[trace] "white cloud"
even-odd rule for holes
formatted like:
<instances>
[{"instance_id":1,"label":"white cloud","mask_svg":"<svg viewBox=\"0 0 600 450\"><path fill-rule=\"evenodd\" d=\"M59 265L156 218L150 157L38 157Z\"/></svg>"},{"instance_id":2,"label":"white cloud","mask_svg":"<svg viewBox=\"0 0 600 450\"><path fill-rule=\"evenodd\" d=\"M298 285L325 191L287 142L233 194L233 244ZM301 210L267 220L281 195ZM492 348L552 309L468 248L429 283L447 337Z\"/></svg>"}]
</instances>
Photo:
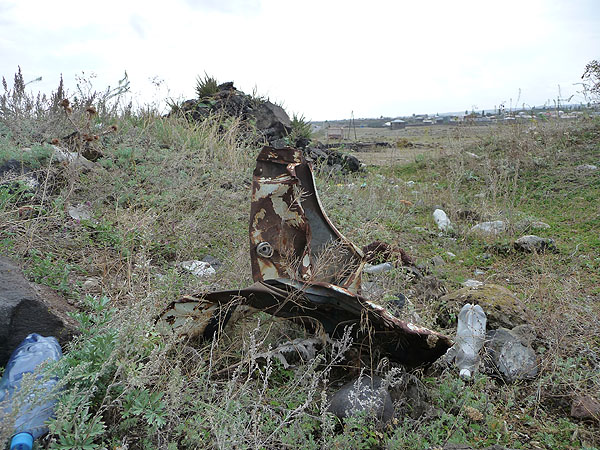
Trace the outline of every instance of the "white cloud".
<instances>
[{"instance_id":1,"label":"white cloud","mask_svg":"<svg viewBox=\"0 0 600 450\"><path fill-rule=\"evenodd\" d=\"M96 72L98 87L113 84L128 70L134 91L150 100L154 91L147 78L157 76L165 80L172 95L193 96L195 76L206 72L223 81L233 80L238 87L248 92L256 86L259 92L285 104L290 112L300 112L313 119L348 117L353 110L356 117L464 110L474 105L488 108L517 96L520 87L523 101L536 105L556 96L559 82L566 96L573 92L586 62L598 57L600 5L594 1L563 2L506 0L501 2L461 1L433 1L423 2L331 0L327 1L255 0L177 0L169 3L137 0L125 2L110 0L95 5L71 0L0 2L0 74L11 77L19 64L28 78L45 77L36 87L49 90L56 86L60 72L68 82L80 71Z\"/></svg>"}]
</instances>

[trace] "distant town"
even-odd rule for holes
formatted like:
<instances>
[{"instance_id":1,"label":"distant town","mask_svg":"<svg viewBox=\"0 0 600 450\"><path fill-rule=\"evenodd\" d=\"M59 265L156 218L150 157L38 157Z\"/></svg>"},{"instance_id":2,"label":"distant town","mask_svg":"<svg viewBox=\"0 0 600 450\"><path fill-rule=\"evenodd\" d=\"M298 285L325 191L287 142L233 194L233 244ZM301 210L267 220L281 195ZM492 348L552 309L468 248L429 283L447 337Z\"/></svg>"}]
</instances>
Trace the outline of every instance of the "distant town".
<instances>
[{"instance_id":1,"label":"distant town","mask_svg":"<svg viewBox=\"0 0 600 450\"><path fill-rule=\"evenodd\" d=\"M600 104L569 104L550 107L545 106L517 109L507 109L503 106L497 107L492 110L466 110L460 113L456 112L437 114L414 114L409 116L348 119L319 121L310 121L315 132L324 129L328 129L334 134L342 129L354 128L385 128L396 130L410 127L440 125L454 125L463 124L484 125L492 123L522 121L558 119L573 119L585 114L592 115L600 115Z\"/></svg>"}]
</instances>

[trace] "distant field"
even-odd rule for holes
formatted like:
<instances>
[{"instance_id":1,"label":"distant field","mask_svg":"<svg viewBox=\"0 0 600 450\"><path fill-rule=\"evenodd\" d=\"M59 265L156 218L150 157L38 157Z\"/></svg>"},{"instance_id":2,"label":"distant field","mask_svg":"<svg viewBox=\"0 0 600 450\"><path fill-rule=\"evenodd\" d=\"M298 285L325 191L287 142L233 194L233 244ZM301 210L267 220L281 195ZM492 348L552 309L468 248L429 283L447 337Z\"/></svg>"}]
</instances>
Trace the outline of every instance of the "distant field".
<instances>
[{"instance_id":1,"label":"distant field","mask_svg":"<svg viewBox=\"0 0 600 450\"><path fill-rule=\"evenodd\" d=\"M480 126L470 125L449 125L415 126L399 130L391 130L387 128L358 128L350 130L350 138L345 138L340 140L328 139L325 130L320 130L315 134L315 138L324 143L330 144L338 142L342 148L349 146L354 142L375 143L389 143L391 147L373 145L368 151L349 151L367 165L378 166L414 162L415 158L428 157L434 157L452 154L465 145L488 135L501 132L506 126L502 124Z\"/></svg>"}]
</instances>

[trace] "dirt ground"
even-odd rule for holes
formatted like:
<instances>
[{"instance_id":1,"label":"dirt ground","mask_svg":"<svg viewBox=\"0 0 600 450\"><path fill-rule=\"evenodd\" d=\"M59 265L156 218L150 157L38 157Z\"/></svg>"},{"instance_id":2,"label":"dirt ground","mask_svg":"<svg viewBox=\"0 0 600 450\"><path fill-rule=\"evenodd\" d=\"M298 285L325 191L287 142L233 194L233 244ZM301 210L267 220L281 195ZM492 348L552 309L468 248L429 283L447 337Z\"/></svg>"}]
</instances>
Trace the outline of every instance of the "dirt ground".
<instances>
[{"instance_id":1,"label":"dirt ground","mask_svg":"<svg viewBox=\"0 0 600 450\"><path fill-rule=\"evenodd\" d=\"M492 127L498 127L503 125L478 126L472 125L433 125L429 126L408 127L401 130L391 130L387 128L358 128L350 130L350 137L339 140L328 139L324 130L316 133L316 138L324 143L330 144L338 142L342 148L355 142L368 143L375 144L362 150L349 152L365 164L378 166L394 164L403 164L413 162L422 156L440 156L453 153L466 142L477 140L493 131ZM377 144L388 143L392 146L377 145Z\"/></svg>"}]
</instances>

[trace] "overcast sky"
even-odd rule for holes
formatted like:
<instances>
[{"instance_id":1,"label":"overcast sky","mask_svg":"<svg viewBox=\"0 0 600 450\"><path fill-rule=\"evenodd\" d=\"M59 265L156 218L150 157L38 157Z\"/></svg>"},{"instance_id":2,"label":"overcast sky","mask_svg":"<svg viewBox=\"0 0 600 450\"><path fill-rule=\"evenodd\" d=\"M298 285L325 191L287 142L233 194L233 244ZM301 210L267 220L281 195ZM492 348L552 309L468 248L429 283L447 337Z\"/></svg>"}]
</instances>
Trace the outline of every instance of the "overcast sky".
<instances>
[{"instance_id":1,"label":"overcast sky","mask_svg":"<svg viewBox=\"0 0 600 450\"><path fill-rule=\"evenodd\" d=\"M10 82L19 64L27 81L42 76L42 81L30 85L33 89L48 92L56 87L61 72L72 91L76 74L95 74L94 84L99 90L118 81L126 70L139 104L170 95L175 98L193 98L196 76L205 72L223 82L232 81L245 92L256 91L284 105L289 113L300 113L313 120L356 117L394 116L491 108L503 102L507 105L521 104L538 105L557 98L560 84L563 99L575 94L572 101L584 101L577 85L586 63L600 57L600 0L405 1L300 0L106 0L95 2L76 0L0 0L0 73ZM164 80L159 90L149 80Z\"/></svg>"}]
</instances>

